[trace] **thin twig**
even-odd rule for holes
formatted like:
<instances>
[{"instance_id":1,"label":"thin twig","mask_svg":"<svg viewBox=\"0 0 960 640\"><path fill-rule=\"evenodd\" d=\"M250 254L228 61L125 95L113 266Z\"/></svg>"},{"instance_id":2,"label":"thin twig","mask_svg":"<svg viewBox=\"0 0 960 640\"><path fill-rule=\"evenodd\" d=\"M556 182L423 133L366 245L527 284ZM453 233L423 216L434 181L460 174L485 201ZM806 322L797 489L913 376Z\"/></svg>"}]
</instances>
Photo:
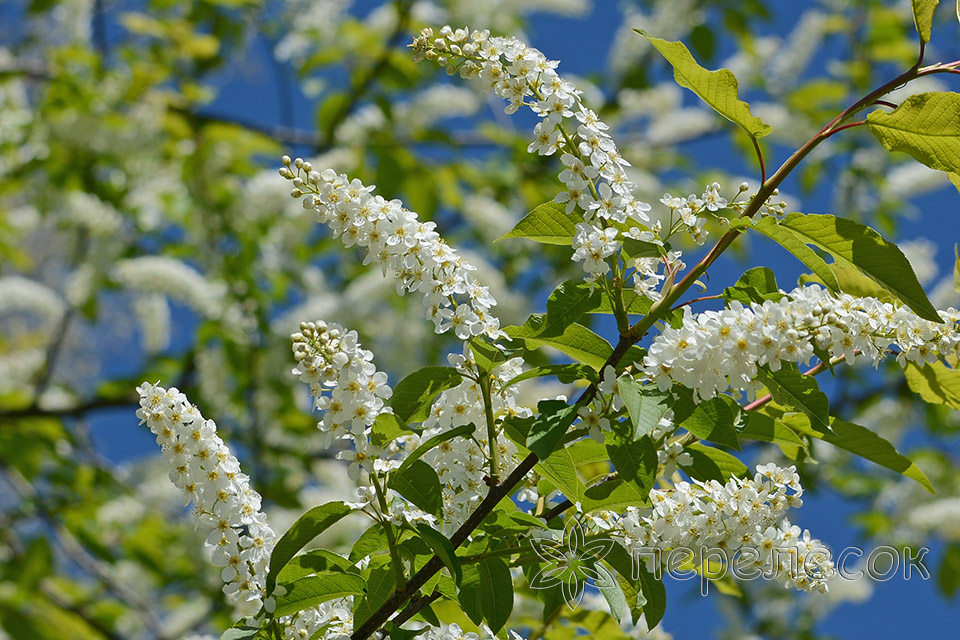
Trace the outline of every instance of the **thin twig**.
<instances>
[{"instance_id":1,"label":"thin twig","mask_svg":"<svg viewBox=\"0 0 960 640\"><path fill-rule=\"evenodd\" d=\"M674 310L679 309L685 306L700 302L719 299L723 298L722 293L717 295L705 296L692 299L688 300L677 305L672 309Z\"/></svg>"},{"instance_id":2,"label":"thin twig","mask_svg":"<svg viewBox=\"0 0 960 640\"><path fill-rule=\"evenodd\" d=\"M415 615L441 597L442 594L438 591L435 591L427 596L412 599L406 608L403 609L392 622L397 627L402 625Z\"/></svg>"},{"instance_id":3,"label":"thin twig","mask_svg":"<svg viewBox=\"0 0 960 640\"><path fill-rule=\"evenodd\" d=\"M761 174L761 185L765 183L767 178L764 158L758 141L756 137L751 136L751 140L753 144L757 157Z\"/></svg>"}]
</instances>

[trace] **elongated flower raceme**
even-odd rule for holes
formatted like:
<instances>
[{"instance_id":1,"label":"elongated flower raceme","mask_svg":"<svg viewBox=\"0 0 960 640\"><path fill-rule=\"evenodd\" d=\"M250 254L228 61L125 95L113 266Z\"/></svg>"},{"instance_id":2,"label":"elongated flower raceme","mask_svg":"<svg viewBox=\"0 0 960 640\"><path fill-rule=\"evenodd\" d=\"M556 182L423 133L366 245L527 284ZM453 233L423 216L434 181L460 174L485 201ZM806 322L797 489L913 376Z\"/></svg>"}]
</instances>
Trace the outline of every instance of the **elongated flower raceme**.
<instances>
[{"instance_id":1,"label":"elongated flower raceme","mask_svg":"<svg viewBox=\"0 0 960 640\"><path fill-rule=\"evenodd\" d=\"M677 548L689 549L695 554L704 548L722 550L730 561L734 554L740 552L738 569L745 569L744 574L754 574L776 579L799 590L810 591L826 591L828 583L836 574L828 549L819 541L789 522L783 515L789 507L801 507L803 490L794 467L781 468L770 464L758 467L753 479L730 478L724 485L716 481L687 483L679 481L672 490L653 489L650 493L651 507L643 510L630 506L623 516L610 511L588 516L593 525L611 535L630 552L647 561L649 570L654 570L658 557L657 553ZM666 554L661 553L659 557L662 562Z\"/></svg>"},{"instance_id":2,"label":"elongated flower raceme","mask_svg":"<svg viewBox=\"0 0 960 640\"><path fill-rule=\"evenodd\" d=\"M433 321L437 334L452 330L462 341L481 334L493 339L501 336L499 321L489 310L497 304L486 286L481 285L471 274L476 269L438 236L434 223L420 221L416 214L404 208L398 200L387 200L372 193L374 188L329 169L317 173L310 164L299 158L293 161L284 156L284 167L280 169L280 175L294 182L293 197L302 197L305 209L316 211L318 220L329 227L335 237L340 237L346 247L358 246L366 250L364 264L378 264L395 278L398 293L414 292L422 294L427 318Z\"/></svg>"},{"instance_id":3,"label":"elongated flower raceme","mask_svg":"<svg viewBox=\"0 0 960 640\"><path fill-rule=\"evenodd\" d=\"M249 478L240 471L239 463L216 433L216 424L211 420L205 420L195 406L175 388L167 389L144 382L137 389L140 395L140 408L136 413L156 437L164 457L171 466L170 479L184 494L186 501L193 501L197 524L209 532L205 545L213 549L213 563L222 568L221 576L225 583L223 590L238 607L242 616L257 613L263 603L265 581L269 559L276 536L260 509L262 497L249 485Z\"/></svg>"},{"instance_id":4,"label":"elongated flower raceme","mask_svg":"<svg viewBox=\"0 0 960 640\"><path fill-rule=\"evenodd\" d=\"M787 293L779 302L767 301L746 306L734 301L728 309L693 314L686 306L682 326L675 329L667 326L655 339L643 361L643 370L664 391L675 382L692 389L699 398L710 398L729 389L752 390L759 384L754 382L759 366L766 365L776 372L783 362L809 362L819 348L833 357L843 356L847 363L853 363L857 358L882 359L890 347L896 346L898 362L931 363L941 357L956 356L960 347L960 314L953 308L939 312L945 322L939 324L921 318L906 308L870 298L859 298L844 294L836 297L817 286L804 286Z\"/></svg>"},{"instance_id":5,"label":"elongated flower raceme","mask_svg":"<svg viewBox=\"0 0 960 640\"><path fill-rule=\"evenodd\" d=\"M239 462L216 433L216 424L211 420L205 420L195 406L176 388L168 389L144 382L137 389L140 395L140 408L136 413L156 437L164 457L171 466L170 479L183 493L187 502L193 501L197 525L207 532L206 546L212 549L212 562L221 569L225 593L241 618L256 615L264 604L266 579L276 536L261 509L261 497L250 485L248 476L241 472ZM330 625L324 637L334 638L352 631L352 598L339 598L281 619L286 639L308 638L325 626Z\"/></svg>"},{"instance_id":6,"label":"elongated flower raceme","mask_svg":"<svg viewBox=\"0 0 960 640\"><path fill-rule=\"evenodd\" d=\"M657 287L666 277L658 271L663 264L672 273L683 267L679 252L664 250L658 254L638 251L636 241L658 245L675 232L685 230L700 244L706 239L704 212L725 208L728 202L720 196L716 182L709 186L702 196L674 197L667 193L660 201L667 207L666 228L659 222L649 226L651 206L634 196L638 186L628 178L624 168L630 165L620 153L605 124L582 101L573 83L560 77L555 70L559 63L548 59L539 51L512 37L495 37L485 30L453 29L445 25L436 36L431 28L424 29L412 44L415 60L429 59L466 78L474 78L508 102L506 113L513 113L525 104L542 119L534 129L534 139L527 149L540 155L559 154L564 168L558 176L566 188L554 198L567 212L581 218L572 241L573 260L581 262L591 281L604 277L625 246L631 250L624 258L623 270L636 269L632 282L640 295L658 299Z\"/></svg>"}]
</instances>

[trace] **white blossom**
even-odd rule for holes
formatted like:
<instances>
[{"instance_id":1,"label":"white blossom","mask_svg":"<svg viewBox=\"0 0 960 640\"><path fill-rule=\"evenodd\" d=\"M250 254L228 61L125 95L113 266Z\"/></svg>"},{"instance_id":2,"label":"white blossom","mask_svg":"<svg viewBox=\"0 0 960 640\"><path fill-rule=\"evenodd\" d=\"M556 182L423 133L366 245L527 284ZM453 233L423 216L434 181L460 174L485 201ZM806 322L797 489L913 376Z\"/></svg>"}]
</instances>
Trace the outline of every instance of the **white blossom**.
<instances>
[{"instance_id":1,"label":"white blossom","mask_svg":"<svg viewBox=\"0 0 960 640\"><path fill-rule=\"evenodd\" d=\"M757 552L752 568L787 585L803 591L825 591L836 573L827 548L819 541L790 523L783 515L789 507L801 507L803 490L794 467L781 468L773 464L759 466L753 479L731 478L723 484L715 480L676 483L673 489L652 489L649 496L652 505L648 508L628 507L625 514L602 512L596 517L615 524L607 526L605 531L626 548L648 562L648 569L652 569L657 557L647 552L653 549L666 551L679 547L696 550L706 547L725 549L730 555L747 546Z\"/></svg>"},{"instance_id":2,"label":"white blossom","mask_svg":"<svg viewBox=\"0 0 960 640\"><path fill-rule=\"evenodd\" d=\"M953 308L939 312L944 321L938 324L919 317L907 308L869 298L858 298L845 294L835 297L818 286L797 287L778 302L751 303L749 307L735 301L726 309L695 314L685 306L682 327L667 327L656 337L643 361L643 371L665 391L675 382L693 390L697 397L707 399L730 388L741 391L753 390L759 385L754 380L761 365L777 372L783 362L808 363L819 347L832 357L843 357L849 365L859 359L881 360L890 347L898 347L897 362L932 363L940 357L955 356L960 348L960 314Z\"/></svg>"},{"instance_id":3,"label":"white blossom","mask_svg":"<svg viewBox=\"0 0 960 640\"><path fill-rule=\"evenodd\" d=\"M279 173L295 185L291 195L303 198L303 207L316 211L318 220L326 225L348 248L355 245L366 250L364 264L378 264L385 274L392 274L401 295L408 292L421 294L427 318L433 321L438 334L452 329L462 339L483 334L494 340L502 335L499 319L490 312L496 303L486 287L476 283L472 273L476 269L440 238L434 222L421 222L415 213L403 208L398 200L389 201L372 193L374 188L329 169L319 173L299 158L292 162L296 171L289 168L289 158L285 158L285 165Z\"/></svg>"}]
</instances>

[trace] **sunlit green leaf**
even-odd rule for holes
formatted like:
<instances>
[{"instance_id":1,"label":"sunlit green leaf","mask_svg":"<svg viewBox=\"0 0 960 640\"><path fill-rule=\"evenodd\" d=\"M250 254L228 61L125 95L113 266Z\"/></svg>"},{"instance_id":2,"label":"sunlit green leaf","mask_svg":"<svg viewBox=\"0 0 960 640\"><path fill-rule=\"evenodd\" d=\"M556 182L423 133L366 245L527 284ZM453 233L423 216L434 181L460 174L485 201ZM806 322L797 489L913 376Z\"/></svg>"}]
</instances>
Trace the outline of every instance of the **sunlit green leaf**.
<instances>
[{"instance_id":1,"label":"sunlit green leaf","mask_svg":"<svg viewBox=\"0 0 960 640\"><path fill-rule=\"evenodd\" d=\"M960 370L948 368L942 362L936 362L920 366L912 362L907 362L904 368L904 373L909 387L925 401L932 404L943 404L955 409L960 409Z\"/></svg>"},{"instance_id":2,"label":"sunlit green leaf","mask_svg":"<svg viewBox=\"0 0 960 640\"><path fill-rule=\"evenodd\" d=\"M362 595L366 586L363 579L358 575L350 573L325 572L320 574L303 578L282 585L286 590L284 594L276 596L276 608L273 614L277 617L283 617L334 599L350 596Z\"/></svg>"},{"instance_id":3,"label":"sunlit green leaf","mask_svg":"<svg viewBox=\"0 0 960 640\"><path fill-rule=\"evenodd\" d=\"M824 262L805 245L813 245L833 256L838 264L855 268L895 295L921 317L938 323L942 321L933 305L929 301L908 260L896 245L887 241L870 227L848 219L822 214L790 213L781 222L769 217L759 221L753 228L769 236L792 252L813 270L833 290L839 290L839 282Z\"/></svg>"},{"instance_id":4,"label":"sunlit green leaf","mask_svg":"<svg viewBox=\"0 0 960 640\"><path fill-rule=\"evenodd\" d=\"M939 0L911 0L914 20L916 28L922 42L926 43L930 41L933 16L934 11L939 4Z\"/></svg>"},{"instance_id":5,"label":"sunlit green leaf","mask_svg":"<svg viewBox=\"0 0 960 640\"><path fill-rule=\"evenodd\" d=\"M462 577L462 570L454 549L449 539L441 533L425 524L422 523L417 525L417 529L423 539L430 547L437 556L450 571L457 585L461 584Z\"/></svg>"},{"instance_id":6,"label":"sunlit green leaf","mask_svg":"<svg viewBox=\"0 0 960 640\"><path fill-rule=\"evenodd\" d=\"M552 202L547 202L538 206L521 219L512 230L497 240L497 242L511 238L524 238L544 244L563 245L570 246L575 232L576 221L565 213L564 205Z\"/></svg>"},{"instance_id":7,"label":"sunlit green leaf","mask_svg":"<svg viewBox=\"0 0 960 640\"><path fill-rule=\"evenodd\" d=\"M389 486L415 505L428 513L439 515L442 508L442 491L437 473L431 466L421 460L414 460L409 464L405 464L390 475Z\"/></svg>"},{"instance_id":8,"label":"sunlit green leaf","mask_svg":"<svg viewBox=\"0 0 960 640\"><path fill-rule=\"evenodd\" d=\"M462 379L461 374L451 367L444 367L433 366L423 368L409 375L403 379L395 386L391 400L391 406L399 418L406 422L419 422L428 417L430 407L436 397L440 392L458 385Z\"/></svg>"},{"instance_id":9,"label":"sunlit green leaf","mask_svg":"<svg viewBox=\"0 0 960 640\"><path fill-rule=\"evenodd\" d=\"M309 510L297 519L277 542L271 555L269 571L266 582L266 593L272 592L277 576L291 558L318 535L347 515L353 510L342 502L336 501L317 506Z\"/></svg>"},{"instance_id":10,"label":"sunlit green leaf","mask_svg":"<svg viewBox=\"0 0 960 640\"><path fill-rule=\"evenodd\" d=\"M742 477L747 475L748 469L741 461L734 456L724 451L698 443L693 443L686 446L685 450L693 459L691 464L683 469L693 478L700 481L715 480L725 483L731 476Z\"/></svg>"},{"instance_id":11,"label":"sunlit green leaf","mask_svg":"<svg viewBox=\"0 0 960 640\"><path fill-rule=\"evenodd\" d=\"M807 416L800 414L789 414L782 417L783 422L799 433L817 438L915 480L933 494L933 486L921 469L912 461L898 453L892 444L869 429L859 425L833 418L831 424L832 433L825 432L813 426ZM775 415L782 410L775 407L765 407L764 412Z\"/></svg>"},{"instance_id":12,"label":"sunlit green leaf","mask_svg":"<svg viewBox=\"0 0 960 640\"><path fill-rule=\"evenodd\" d=\"M782 363L781 368L775 372L771 371L766 367L761 367L758 371L757 379L764 384L775 401L793 411L799 411L807 415L818 428L824 431L829 431L829 404L827 396L820 390L815 378L811 376L803 375L793 363Z\"/></svg>"},{"instance_id":13,"label":"sunlit green leaf","mask_svg":"<svg viewBox=\"0 0 960 640\"><path fill-rule=\"evenodd\" d=\"M671 42L650 36L642 31L636 31L648 39L673 67L675 78L678 84L691 90L716 111L729 120L742 128L753 138L763 137L771 131L771 127L752 114L747 103L738 98L739 84L733 73L726 69L710 71L700 66L681 42Z\"/></svg>"},{"instance_id":14,"label":"sunlit green leaf","mask_svg":"<svg viewBox=\"0 0 960 640\"><path fill-rule=\"evenodd\" d=\"M926 166L945 172L960 172L960 94L952 92L930 92L910 96L900 106L890 113L880 110L870 113L867 118L869 129L885 148L891 151L903 151Z\"/></svg>"},{"instance_id":15,"label":"sunlit green leaf","mask_svg":"<svg viewBox=\"0 0 960 640\"><path fill-rule=\"evenodd\" d=\"M545 323L545 314L535 314L530 316L524 325L504 327L504 332L512 338L523 340L529 348L536 348L542 346L552 347L583 363L588 365L599 371L603 367L613 350L612 346L604 339L583 325L575 323L565 327L561 335L541 336L541 331Z\"/></svg>"}]
</instances>

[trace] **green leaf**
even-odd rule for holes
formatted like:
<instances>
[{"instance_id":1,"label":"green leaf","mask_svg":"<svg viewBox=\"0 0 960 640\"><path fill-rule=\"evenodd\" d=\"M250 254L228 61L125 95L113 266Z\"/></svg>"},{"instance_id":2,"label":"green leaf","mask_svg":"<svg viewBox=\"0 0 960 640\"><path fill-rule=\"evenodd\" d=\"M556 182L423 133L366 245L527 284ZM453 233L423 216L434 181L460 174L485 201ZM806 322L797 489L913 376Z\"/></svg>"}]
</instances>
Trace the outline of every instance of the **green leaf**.
<instances>
[{"instance_id":1,"label":"green leaf","mask_svg":"<svg viewBox=\"0 0 960 640\"><path fill-rule=\"evenodd\" d=\"M502 628L512 611L514 596L512 578L506 564L498 558L488 557L474 564L466 565L463 570L463 581L457 597L461 609L478 626L484 619L495 633Z\"/></svg>"},{"instance_id":2,"label":"green leaf","mask_svg":"<svg viewBox=\"0 0 960 640\"><path fill-rule=\"evenodd\" d=\"M718 396L706 401L702 401L697 404L691 416L682 422L681 426L703 440L708 440L740 450L741 448L734 424L734 413L724 396Z\"/></svg>"},{"instance_id":3,"label":"green leaf","mask_svg":"<svg viewBox=\"0 0 960 640\"><path fill-rule=\"evenodd\" d=\"M565 328L576 322L583 316L599 306L603 296L600 288L595 286L591 293L590 286L586 283L569 280L560 284L550 295L546 304L546 317L539 331L538 337L548 337L561 335Z\"/></svg>"},{"instance_id":4,"label":"green leaf","mask_svg":"<svg viewBox=\"0 0 960 640\"><path fill-rule=\"evenodd\" d=\"M389 636L390 640L410 640L428 631L429 627L424 627L420 629L403 629L402 627L394 626L390 631Z\"/></svg>"},{"instance_id":5,"label":"green leaf","mask_svg":"<svg viewBox=\"0 0 960 640\"><path fill-rule=\"evenodd\" d=\"M633 425L633 438L637 439L648 434L656 428L660 420L669 408L670 400L670 393L661 393L655 388L649 388L638 383L630 375L623 375L618 380L618 387L626 409Z\"/></svg>"},{"instance_id":6,"label":"green leaf","mask_svg":"<svg viewBox=\"0 0 960 640\"><path fill-rule=\"evenodd\" d=\"M794 245L813 245L833 256L838 265L855 268L889 291L921 317L941 324L942 319L928 299L908 260L896 245L887 241L873 229L854 221L829 215L791 213L778 224L771 218L764 218L754 227L778 241L785 237L791 237ZM823 269L807 264L832 288L840 286L832 272L822 273ZM780 238L770 235L771 229L778 229Z\"/></svg>"},{"instance_id":7,"label":"green leaf","mask_svg":"<svg viewBox=\"0 0 960 640\"><path fill-rule=\"evenodd\" d=\"M693 479L701 481L716 480L724 484L731 476L743 477L748 474L748 468L739 460L730 454L715 448L693 442L685 447L685 451L690 454L693 460L689 466L683 468Z\"/></svg>"},{"instance_id":8,"label":"green leaf","mask_svg":"<svg viewBox=\"0 0 960 640\"><path fill-rule=\"evenodd\" d=\"M276 608L273 614L276 617L283 617L317 605L324 602L341 597L362 595L366 586L363 579L358 575L350 573L326 572L313 576L307 577L281 585L286 589L286 593L276 596Z\"/></svg>"},{"instance_id":9,"label":"green leaf","mask_svg":"<svg viewBox=\"0 0 960 640\"><path fill-rule=\"evenodd\" d=\"M771 269L762 266L752 268L744 273L733 286L725 288L723 294L727 300L737 300L744 304L754 302L761 303L767 300L778 301L784 297L784 293L779 290L775 276Z\"/></svg>"},{"instance_id":10,"label":"green leaf","mask_svg":"<svg viewBox=\"0 0 960 640\"><path fill-rule=\"evenodd\" d=\"M820 439L837 447L897 472L918 482L930 492L935 493L932 485L926 476L915 463L898 453L892 444L869 429L859 425L834 418L830 421L833 433L826 433L812 426L807 416L796 414L784 416L783 421L799 433ZM769 408L775 413L777 408Z\"/></svg>"},{"instance_id":11,"label":"green leaf","mask_svg":"<svg viewBox=\"0 0 960 640\"><path fill-rule=\"evenodd\" d=\"M609 457L606 447L602 444L590 438L580 438L565 448L570 452L571 456L578 467L604 461L608 461Z\"/></svg>"},{"instance_id":12,"label":"green leaf","mask_svg":"<svg viewBox=\"0 0 960 640\"><path fill-rule=\"evenodd\" d=\"M556 364L546 365L532 369L518 375L510 380L504 385L504 389L524 380L541 377L549 377L556 376L560 382L568 384L578 380L586 380L590 382L599 382L599 377L596 370L585 365L577 364L568 363L564 364Z\"/></svg>"},{"instance_id":13,"label":"green leaf","mask_svg":"<svg viewBox=\"0 0 960 640\"><path fill-rule=\"evenodd\" d=\"M526 439L526 447L542 460L546 460L551 454L578 414L576 405L569 405L561 400L543 400L538 403L538 414L532 423Z\"/></svg>"},{"instance_id":14,"label":"green leaf","mask_svg":"<svg viewBox=\"0 0 960 640\"><path fill-rule=\"evenodd\" d=\"M562 492L568 500L574 503L581 501L586 488L579 478L575 462L569 448L561 448L540 460L534 468L537 473L548 480L554 487Z\"/></svg>"},{"instance_id":15,"label":"green leaf","mask_svg":"<svg viewBox=\"0 0 960 640\"><path fill-rule=\"evenodd\" d=\"M405 434L411 434L414 432L407 428L403 422L394 413L380 413L377 417L371 429L371 443L379 447L383 447L393 440Z\"/></svg>"},{"instance_id":16,"label":"green leaf","mask_svg":"<svg viewBox=\"0 0 960 640\"><path fill-rule=\"evenodd\" d=\"M925 401L932 404L943 404L955 409L960 409L960 370L950 369L940 362L926 364L922 367L912 362L907 362L904 368L906 379L909 387Z\"/></svg>"},{"instance_id":17,"label":"green leaf","mask_svg":"<svg viewBox=\"0 0 960 640\"><path fill-rule=\"evenodd\" d=\"M345 92L339 91L330 93L317 110L316 115L317 130L321 132L324 136L329 138L332 134L334 129L342 116L343 111L348 108L350 101L350 96Z\"/></svg>"},{"instance_id":18,"label":"green leaf","mask_svg":"<svg viewBox=\"0 0 960 640\"><path fill-rule=\"evenodd\" d=\"M749 415L746 423L738 434L744 438L777 444L791 460L796 458L800 450L806 448L805 443L797 436L795 432L782 422L773 417L757 412L744 412Z\"/></svg>"},{"instance_id":19,"label":"green leaf","mask_svg":"<svg viewBox=\"0 0 960 640\"><path fill-rule=\"evenodd\" d=\"M571 246L576 227L576 220L565 213L565 206L551 201L539 205L521 219L511 231L495 241L496 242L511 238L526 238L543 244L547 244Z\"/></svg>"},{"instance_id":20,"label":"green leaf","mask_svg":"<svg viewBox=\"0 0 960 640\"><path fill-rule=\"evenodd\" d=\"M621 240L623 253L628 257L633 258L640 257L651 258L656 258L664 255L665 251L664 246L650 242L646 242L625 236Z\"/></svg>"},{"instance_id":21,"label":"green leaf","mask_svg":"<svg viewBox=\"0 0 960 640\"><path fill-rule=\"evenodd\" d=\"M440 433L430 438L426 441L422 443L409 455L405 459L397 471L397 473L403 470L412 464L426 453L443 442L461 436L465 437L471 435L476 429L475 425L471 424L466 424Z\"/></svg>"},{"instance_id":22,"label":"green leaf","mask_svg":"<svg viewBox=\"0 0 960 640\"><path fill-rule=\"evenodd\" d=\"M751 113L749 105L738 97L738 81L732 72L726 69L710 71L700 66L682 43L668 41L653 37L642 31L636 31L649 40L673 67L675 79L679 85L689 89L721 115L742 128L753 138L763 137L771 131L771 127Z\"/></svg>"},{"instance_id":23,"label":"green leaf","mask_svg":"<svg viewBox=\"0 0 960 640\"><path fill-rule=\"evenodd\" d=\"M840 287L828 263L816 252L808 246L805 238L799 237L792 229L782 226L775 218L765 217L756 222L751 228L767 236L789 251L816 274L827 288L834 292L840 292Z\"/></svg>"},{"instance_id":24,"label":"green leaf","mask_svg":"<svg viewBox=\"0 0 960 640\"><path fill-rule=\"evenodd\" d=\"M414 460L409 464L405 464L390 475L389 486L415 505L427 512L436 515L440 514L442 507L442 491L437 473L431 466L421 460Z\"/></svg>"},{"instance_id":25,"label":"green leaf","mask_svg":"<svg viewBox=\"0 0 960 640\"><path fill-rule=\"evenodd\" d=\"M454 549L449 539L441 533L421 522L417 527L422 539L427 543L436 555L450 571L454 579L455 583L459 586L462 580L462 570Z\"/></svg>"},{"instance_id":26,"label":"green leaf","mask_svg":"<svg viewBox=\"0 0 960 640\"><path fill-rule=\"evenodd\" d=\"M574 323L564 328L562 334L546 337L541 337L540 333L545 324L545 314L532 314L524 325L519 326L513 325L503 329L511 338L523 340L528 347L535 348L542 346L548 346L554 348L579 361L599 371L603 367L613 350L611 345L601 337L583 325Z\"/></svg>"},{"instance_id":27,"label":"green leaf","mask_svg":"<svg viewBox=\"0 0 960 640\"><path fill-rule=\"evenodd\" d=\"M357 573L357 569L351 561L331 551L324 549L315 549L306 553L293 557L279 573L277 577L277 582L289 582L324 571L347 572Z\"/></svg>"},{"instance_id":28,"label":"green leaf","mask_svg":"<svg viewBox=\"0 0 960 640\"><path fill-rule=\"evenodd\" d=\"M951 544L946 548L937 572L937 577L938 585L942 593L948 598L952 598L960 586L960 545L956 544ZM960 0L958 0L958 11L960 11Z\"/></svg>"},{"instance_id":29,"label":"green leaf","mask_svg":"<svg viewBox=\"0 0 960 640\"><path fill-rule=\"evenodd\" d=\"M639 581L641 588L641 593L645 601L643 608L643 612L648 629L654 629L663 617L666 607L666 590L661 580L656 579L642 564L638 566L639 572Z\"/></svg>"},{"instance_id":30,"label":"green leaf","mask_svg":"<svg viewBox=\"0 0 960 640\"><path fill-rule=\"evenodd\" d=\"M418 422L428 418L430 407L438 394L445 390L457 386L462 380L461 374L451 367L430 366L421 369L407 376L395 386L391 400L391 405L396 416L405 422Z\"/></svg>"},{"instance_id":31,"label":"green leaf","mask_svg":"<svg viewBox=\"0 0 960 640\"><path fill-rule=\"evenodd\" d=\"M939 0L911 0L914 20L921 42L926 43L930 41L933 16L934 11L939 4ZM960 11L960 2L958 2L958 11Z\"/></svg>"},{"instance_id":32,"label":"green leaf","mask_svg":"<svg viewBox=\"0 0 960 640\"><path fill-rule=\"evenodd\" d=\"M960 94L952 92L929 92L910 96L897 108L890 113L878 109L867 116L869 130L887 150L905 152L921 163L934 169L947 172L960 172Z\"/></svg>"},{"instance_id":33,"label":"green leaf","mask_svg":"<svg viewBox=\"0 0 960 640\"><path fill-rule=\"evenodd\" d=\"M631 289L622 291L625 309L629 315L644 315L648 313L652 307L653 301L646 297L638 294L635 290ZM601 303L597 308L590 311L591 314L614 314L615 311L608 298L605 296L601 298Z\"/></svg>"},{"instance_id":34,"label":"green leaf","mask_svg":"<svg viewBox=\"0 0 960 640\"><path fill-rule=\"evenodd\" d=\"M624 615L628 610L626 599L623 591L618 582L609 570L605 567L599 564L594 566L596 571L608 574L604 579L594 583L605 599L614 618L619 622L623 620Z\"/></svg>"},{"instance_id":35,"label":"green leaf","mask_svg":"<svg viewBox=\"0 0 960 640\"><path fill-rule=\"evenodd\" d=\"M386 536L383 528L378 522L368 528L357 538L350 551L348 558L352 563L356 563L367 556L375 554L387 548Z\"/></svg>"},{"instance_id":36,"label":"green leaf","mask_svg":"<svg viewBox=\"0 0 960 640\"><path fill-rule=\"evenodd\" d=\"M366 594L364 598L355 598L354 619L354 624L358 626L362 624L374 614L390 597L396 589L396 574L392 567L387 564L382 564L371 569L366 584Z\"/></svg>"},{"instance_id":37,"label":"green leaf","mask_svg":"<svg viewBox=\"0 0 960 640\"><path fill-rule=\"evenodd\" d=\"M237 626L226 629L220 637L220 640L251 640L257 637L261 631L260 627L245 626Z\"/></svg>"},{"instance_id":38,"label":"green leaf","mask_svg":"<svg viewBox=\"0 0 960 640\"><path fill-rule=\"evenodd\" d=\"M630 506L640 507L649 505L648 495L649 491L644 492L633 483L618 479L611 479L588 488L584 491L580 506L585 514L600 509L618 511L623 511Z\"/></svg>"},{"instance_id":39,"label":"green leaf","mask_svg":"<svg viewBox=\"0 0 960 640\"><path fill-rule=\"evenodd\" d=\"M472 353L473 352L475 361L480 369L488 372L492 371L495 366L507 360L515 355L520 355L522 350L514 349L508 350L487 341L480 337L474 337L469 342Z\"/></svg>"},{"instance_id":40,"label":"green leaf","mask_svg":"<svg viewBox=\"0 0 960 640\"><path fill-rule=\"evenodd\" d=\"M352 511L352 509L339 500L315 507L309 510L294 522L284 535L277 542L270 557L270 567L266 582L266 590L268 594L272 592L278 575L291 558L318 535Z\"/></svg>"},{"instance_id":41,"label":"green leaf","mask_svg":"<svg viewBox=\"0 0 960 640\"><path fill-rule=\"evenodd\" d=\"M829 404L827 396L821 391L814 377L802 374L794 363L784 362L778 371L772 372L765 366L758 369L757 379L764 384L775 401L791 410L797 410L808 416L816 427L824 432L829 431Z\"/></svg>"},{"instance_id":42,"label":"green leaf","mask_svg":"<svg viewBox=\"0 0 960 640\"><path fill-rule=\"evenodd\" d=\"M899 300L895 295L870 278L862 274L857 268L834 263L827 266L834 275L840 291L856 297L871 297L892 304L898 304ZM827 286L817 274L800 275L799 282L803 284L814 282Z\"/></svg>"},{"instance_id":43,"label":"green leaf","mask_svg":"<svg viewBox=\"0 0 960 640\"><path fill-rule=\"evenodd\" d=\"M510 571L505 562L498 558L487 558L478 563L478 586L479 602L483 617L493 632L497 633L505 625L511 614L514 602L513 581Z\"/></svg>"},{"instance_id":44,"label":"green leaf","mask_svg":"<svg viewBox=\"0 0 960 640\"><path fill-rule=\"evenodd\" d=\"M655 445L649 436L645 436L634 442L610 444L606 447L610 459L618 473L619 477L627 481L636 483L648 492L652 488L655 481L658 464L658 459Z\"/></svg>"}]
</instances>

